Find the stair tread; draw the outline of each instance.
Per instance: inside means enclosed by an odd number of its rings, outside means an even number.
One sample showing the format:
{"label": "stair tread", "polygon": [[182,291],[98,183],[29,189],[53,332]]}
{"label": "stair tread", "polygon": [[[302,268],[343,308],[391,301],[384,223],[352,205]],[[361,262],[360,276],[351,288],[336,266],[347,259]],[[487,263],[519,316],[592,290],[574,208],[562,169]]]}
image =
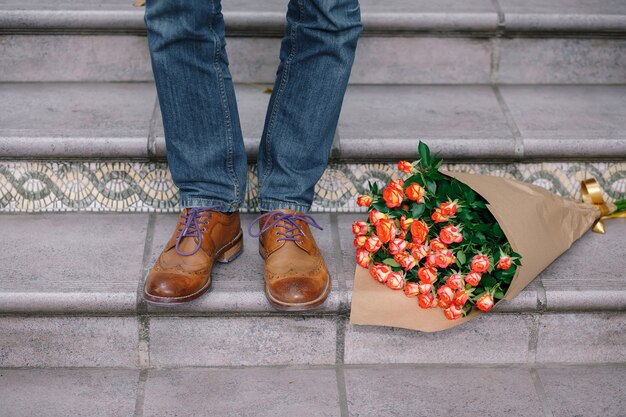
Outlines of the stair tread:
{"label": "stair tread", "polygon": [[[132,314],[137,311],[137,291],[141,278],[153,264],[174,227],[177,216],[173,214],[157,214],[149,232],[148,214],[50,213],[46,214],[0,214],[0,228],[3,232],[3,240],[16,243],[5,249],[2,274],[0,278],[0,313],[69,313]],[[499,307],[498,312],[533,312],[544,308],[548,311],[620,311],[626,308],[626,282],[624,276],[626,261],[619,253],[621,239],[626,233],[625,222],[614,221],[607,225],[606,236],[588,232],[548,268],[512,302],[505,302]],[[191,303],[173,308],[149,306],[147,312],[158,315],[182,315],[242,313],[270,313],[274,311],[265,299],[263,291],[262,260],[258,255],[257,242],[245,234],[244,253],[238,260],[230,264],[216,266],[214,273],[214,287],[210,293]],[[344,314],[349,308],[355,263],[350,224],[355,220],[364,218],[364,214],[326,214],[314,215],[325,231],[316,233],[316,238],[333,278],[331,296],[314,314]],[[245,213],[242,226],[245,230],[255,216]],[[147,232],[149,247],[144,249]],[[340,238],[337,243],[332,238],[338,234]]]}
{"label": "stair tread", "polygon": [[[333,158],[344,160],[384,160],[414,157],[417,139],[425,140],[436,151],[440,151],[446,160],[503,160],[585,158],[618,159],[626,157],[626,121],[621,111],[626,105],[626,85],[598,86],[498,86],[505,108],[492,87],[479,85],[400,86],[386,85],[350,85],[344,101]],[[0,147],[5,157],[136,158],[165,157],[165,145],[160,114],[155,108],[156,92],[153,83],[0,83]],[[264,92],[266,85],[237,84],[236,89],[243,132],[248,156],[254,160],[260,141],[269,95]],[[523,154],[515,151],[518,145],[523,145]]]}

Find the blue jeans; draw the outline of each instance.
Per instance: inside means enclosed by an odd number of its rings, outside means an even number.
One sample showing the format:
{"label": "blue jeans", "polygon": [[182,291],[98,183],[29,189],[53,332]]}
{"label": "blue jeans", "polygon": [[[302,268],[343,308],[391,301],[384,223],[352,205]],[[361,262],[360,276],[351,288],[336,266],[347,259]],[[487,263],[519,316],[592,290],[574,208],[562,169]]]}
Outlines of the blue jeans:
{"label": "blue jeans", "polygon": [[[222,205],[225,211],[236,211],[244,202],[247,172],[247,164],[232,78],[229,70],[220,0],[147,0],[145,14],[149,48],[163,120],[169,167],[175,184],[180,189],[180,207]],[[279,68],[268,108],[258,156],[258,167],[260,210],[290,209],[304,212],[308,211],[313,201],[315,186],[327,165],[353,61],[358,38],[362,30],[358,0],[289,0],[286,29],[281,45]]]}

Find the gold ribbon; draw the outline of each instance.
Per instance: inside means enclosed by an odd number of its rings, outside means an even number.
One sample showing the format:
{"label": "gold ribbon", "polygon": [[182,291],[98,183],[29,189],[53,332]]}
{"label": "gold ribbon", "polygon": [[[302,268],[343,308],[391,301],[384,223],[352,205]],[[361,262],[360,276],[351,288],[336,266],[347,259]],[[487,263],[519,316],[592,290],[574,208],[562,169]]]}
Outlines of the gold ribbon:
{"label": "gold ribbon", "polygon": [[592,230],[596,233],[604,234],[605,232],[604,220],[612,218],[626,218],[626,212],[611,214],[610,213],[616,209],[609,203],[606,203],[602,194],[602,190],[599,184],[594,178],[592,178],[581,181],[581,193],[583,202],[594,205],[600,212],[600,216],[594,224]]}

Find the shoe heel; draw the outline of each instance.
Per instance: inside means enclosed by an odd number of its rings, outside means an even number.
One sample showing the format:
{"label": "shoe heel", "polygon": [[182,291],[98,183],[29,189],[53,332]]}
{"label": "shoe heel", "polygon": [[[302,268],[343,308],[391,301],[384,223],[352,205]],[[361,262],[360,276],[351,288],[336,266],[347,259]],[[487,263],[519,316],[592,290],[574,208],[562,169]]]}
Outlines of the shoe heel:
{"label": "shoe heel", "polygon": [[238,239],[217,258],[216,261],[220,263],[228,263],[232,261],[238,257],[243,251],[243,236],[239,236],[241,237]]}

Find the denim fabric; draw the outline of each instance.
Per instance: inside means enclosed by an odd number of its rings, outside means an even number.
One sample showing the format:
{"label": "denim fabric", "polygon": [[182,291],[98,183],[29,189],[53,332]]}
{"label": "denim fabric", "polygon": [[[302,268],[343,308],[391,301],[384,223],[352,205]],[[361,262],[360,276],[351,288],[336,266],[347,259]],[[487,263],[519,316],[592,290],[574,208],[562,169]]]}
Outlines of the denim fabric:
{"label": "denim fabric", "polygon": [[[180,207],[196,207],[220,204],[227,211],[235,211],[242,205],[245,193],[247,165],[232,79],[229,69],[220,0],[146,0],[145,19],[152,64],[164,126],[168,163],[174,182],[180,190]],[[358,0],[289,0],[286,30],[281,45],[280,62],[275,83],[268,108],[258,157],[260,210],[289,209],[307,212],[313,201],[315,185],[326,168],[362,25]]]}

